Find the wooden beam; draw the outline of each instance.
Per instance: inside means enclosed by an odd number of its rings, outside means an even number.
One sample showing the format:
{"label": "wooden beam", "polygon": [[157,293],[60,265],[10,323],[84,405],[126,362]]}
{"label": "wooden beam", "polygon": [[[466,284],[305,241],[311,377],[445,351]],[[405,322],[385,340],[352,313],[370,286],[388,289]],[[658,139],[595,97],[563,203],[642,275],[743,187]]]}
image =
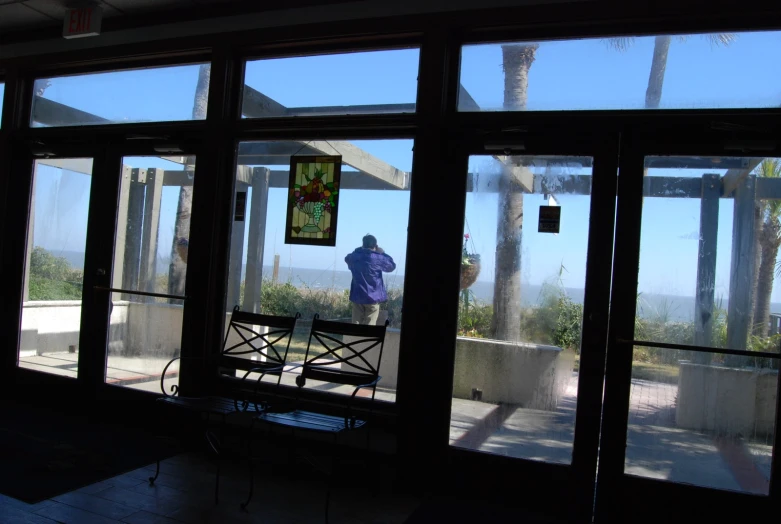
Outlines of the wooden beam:
{"label": "wooden beam", "polygon": [[458,107],[458,111],[480,111],[480,107],[468,91],[464,87],[462,84],[459,84]]}
{"label": "wooden beam", "polygon": [[[695,302],[695,325],[694,344],[701,346],[710,346],[712,342],[713,319],[715,294],[715,277],[717,256],[719,201],[721,191],[720,176],[715,174],[708,174],[703,176],[702,182],[701,208]],[[711,354],[703,353],[695,353],[695,359],[698,363],[705,364],[710,363]]]}
{"label": "wooden beam", "polygon": [[36,123],[51,127],[82,125],[110,124],[112,121],[72,107],[36,95],[33,102],[32,119],[33,126]]}
{"label": "wooden beam", "polygon": [[[229,279],[228,283],[226,307],[230,310],[238,304],[241,308],[240,297],[240,289],[242,278],[244,235],[246,224],[246,220],[238,221],[234,220],[235,214],[235,204],[236,200],[234,197],[234,201],[231,216],[231,234],[229,264]],[[237,166],[239,176],[242,180],[251,179],[251,174],[245,173],[253,168],[246,166]],[[248,190],[249,184],[237,180],[235,187],[236,192]]]}
{"label": "wooden beam", "polygon": [[146,191],[144,205],[144,215],[140,273],[139,278],[141,290],[149,292],[156,292],[155,287],[157,264],[157,256],[162,190],[163,185],[164,171],[159,169],[147,169],[146,174]]}
{"label": "wooden beam", "polygon": [[249,230],[243,304],[241,309],[247,312],[260,313],[261,301],[260,302],[261,292],[266,225],[269,182],[270,178],[270,169],[263,167],[253,168],[251,201],[249,207]]}
{"label": "wooden beam", "polygon": [[771,178],[757,177],[756,182],[756,189],[757,199],[763,199],[776,200],[781,199],[781,179],[775,178]]}
{"label": "wooden beam", "polygon": [[366,152],[350,142],[336,141],[314,141],[308,142],[312,147],[328,155],[341,155],[343,163],[399,189],[409,189],[409,173],[405,172],[394,167]]}
{"label": "wooden beam", "polygon": [[724,176],[722,178],[722,196],[732,196],[733,194],[750,173],[760,164],[763,159],[762,158],[754,157],[755,158],[742,159],[745,163],[744,167],[728,169]]}
{"label": "wooden beam", "polygon": [[745,350],[750,328],[750,320],[753,297],[752,286],[755,267],[754,251],[755,247],[755,232],[754,228],[756,207],[756,176],[747,176],[737,188],[735,192],[733,222],[732,244],[727,333],[727,348]]}
{"label": "wooden beam", "polygon": [[34,246],[35,218],[35,210],[36,190],[38,183],[38,169],[40,161],[34,162],[34,170],[32,182],[32,187],[27,228],[27,236],[26,249],[25,266],[23,288],[23,302],[29,301],[29,285],[32,253]]}
{"label": "wooden beam", "polygon": [[[123,165],[122,170],[120,184],[120,192],[117,211],[117,219],[116,234],[114,248],[114,261],[115,269],[112,273],[112,287],[117,288],[122,288],[123,271],[124,267],[119,267],[119,264],[123,262],[125,258],[125,252],[127,244],[128,224],[128,217],[130,198],[130,189],[132,181],[132,176],[131,167]],[[112,294],[112,301],[116,295]]]}
{"label": "wooden beam", "polygon": [[93,158],[42,158],[36,160],[36,165],[43,165],[88,175],[92,175]]}
{"label": "wooden beam", "polygon": [[649,197],[681,198],[701,198],[702,194],[702,178],[645,176],[643,179],[643,192],[644,196]]}
{"label": "wooden beam", "polygon": [[[128,190],[127,219],[125,223],[119,222],[117,227],[125,229],[125,247],[122,260],[115,258],[115,264],[122,263],[121,272],[115,270],[115,274],[121,274],[121,288],[131,290],[139,289],[139,278],[141,255],[145,184],[139,181],[139,173],[143,171],[145,180],[145,171],[138,168],[130,168],[130,182]],[[129,300],[131,295],[123,294],[122,299]]]}
{"label": "wooden beam", "polygon": [[287,107],[250,86],[245,84],[243,91],[242,110],[242,115],[248,118],[255,118],[289,116],[311,116],[326,115],[408,113],[415,112],[416,103],[363,104],[335,106],[313,106]]}
{"label": "wooden beam", "polygon": [[264,94],[245,84],[243,88],[242,97],[242,114],[249,118],[256,118],[272,116],[285,116],[287,113],[287,108]]}

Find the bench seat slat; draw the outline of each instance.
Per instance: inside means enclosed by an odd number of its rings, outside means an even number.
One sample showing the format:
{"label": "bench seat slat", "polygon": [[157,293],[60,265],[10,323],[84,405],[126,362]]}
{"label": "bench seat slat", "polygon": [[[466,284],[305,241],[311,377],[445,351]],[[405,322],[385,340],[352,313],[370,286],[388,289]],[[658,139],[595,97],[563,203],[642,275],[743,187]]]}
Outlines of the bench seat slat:
{"label": "bench seat slat", "polygon": [[[336,433],[346,430],[344,417],[334,416],[318,413],[300,410],[280,413],[270,412],[264,412],[257,416],[257,419],[272,424],[286,427],[303,429],[321,432]],[[349,429],[357,429],[363,426],[366,422],[362,420],[355,420],[354,426]]]}
{"label": "bench seat slat", "polygon": [[[233,399],[222,397],[206,397],[198,398],[176,397],[165,397],[158,400],[160,401],[180,408],[207,413],[220,414],[229,414],[236,412],[236,404]],[[263,412],[260,405],[257,410],[254,403],[249,403],[245,411],[256,413]],[[243,401],[237,401],[240,410],[243,410]]]}

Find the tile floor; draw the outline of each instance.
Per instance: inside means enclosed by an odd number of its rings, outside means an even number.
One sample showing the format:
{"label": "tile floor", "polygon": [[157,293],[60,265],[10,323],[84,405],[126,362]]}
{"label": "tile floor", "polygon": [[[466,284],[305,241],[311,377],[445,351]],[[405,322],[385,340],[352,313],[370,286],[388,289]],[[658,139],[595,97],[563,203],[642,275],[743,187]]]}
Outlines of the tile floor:
{"label": "tile floor", "polygon": [[[0,521],[4,524],[51,524],[55,522],[71,524],[125,524],[288,523],[324,523],[325,482],[323,478],[290,480],[287,476],[271,476],[260,471],[256,478],[255,495],[247,511],[241,511],[240,504],[246,497],[248,488],[246,468],[243,464],[223,461],[219,505],[214,505],[214,464],[204,453],[185,453],[162,462],[160,476],[153,487],[147,480],[154,471],[154,464],[129,472],[35,504],[28,504],[0,494]],[[331,500],[330,522],[351,524],[364,523],[390,524],[403,523],[421,501],[417,498],[391,494],[385,489],[366,489],[367,483],[363,477],[355,485],[335,484]]]}

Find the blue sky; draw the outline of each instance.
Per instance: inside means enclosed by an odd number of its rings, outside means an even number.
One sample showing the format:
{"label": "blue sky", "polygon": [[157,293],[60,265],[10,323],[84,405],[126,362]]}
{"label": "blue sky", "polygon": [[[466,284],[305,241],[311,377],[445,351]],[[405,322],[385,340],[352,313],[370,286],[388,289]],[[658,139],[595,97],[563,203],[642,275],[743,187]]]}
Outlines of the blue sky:
{"label": "blue sky", "polygon": [[[415,102],[418,59],[417,49],[385,52],[255,61],[247,66],[246,83],[288,107]],[[653,38],[637,38],[625,52],[612,49],[603,39],[541,43],[529,75],[528,110],[643,108],[653,49]],[[684,41],[674,38],[669,54],[661,107],[764,107],[781,105],[781,71],[767,67],[768,50],[781,47],[781,33],[742,33],[729,47],[713,46],[705,37],[693,36]],[[190,119],[198,65],[53,79],[44,96],[115,121],[175,120]],[[341,196],[339,235],[336,249],[284,245],[284,190],[270,190],[264,263],[270,264],[275,252],[281,255],[282,264],[327,270],[344,269],[343,256],[357,246],[363,233],[372,232],[404,271],[409,193],[401,191],[344,191]],[[700,205],[697,200],[645,199],[639,289],[647,293],[693,295]],[[542,195],[524,196],[523,279],[536,284],[557,274],[560,266],[565,265],[564,284],[569,287],[584,287],[589,196],[556,195],[563,209],[560,235],[536,233],[539,206],[545,203]],[[503,77],[500,45],[467,46],[463,51],[461,82],[483,109],[501,109],[503,92]],[[492,280],[496,235],[497,195],[479,191],[468,195],[466,218],[474,244],[484,261],[481,280]],[[412,140],[353,141],[368,152],[399,169],[412,170]],[[732,208],[730,200],[721,200],[716,294],[727,295]],[[161,255],[167,257],[176,205],[176,190],[170,188],[164,196],[160,233]],[[66,239],[70,250],[80,228],[73,214],[57,213],[58,228],[72,232]],[[700,176],[703,172],[652,169],[651,176]],[[470,164],[471,171],[489,172],[495,168],[488,159],[475,157]],[[127,159],[135,167],[165,167],[157,159]],[[53,206],[42,207],[42,198],[36,200],[36,213],[52,213]],[[447,173],[416,173],[411,177],[437,176],[447,183]],[[776,291],[773,300],[781,302],[781,291]],[[40,186],[37,190],[45,195],[49,189]],[[462,220],[453,215],[441,220]]]}

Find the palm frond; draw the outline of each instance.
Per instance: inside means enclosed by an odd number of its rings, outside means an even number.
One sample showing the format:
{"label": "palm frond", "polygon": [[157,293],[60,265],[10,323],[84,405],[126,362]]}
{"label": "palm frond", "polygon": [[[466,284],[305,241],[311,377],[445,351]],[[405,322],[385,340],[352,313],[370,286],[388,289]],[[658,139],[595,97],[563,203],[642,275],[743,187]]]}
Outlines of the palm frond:
{"label": "palm frond", "polygon": [[738,36],[734,33],[714,33],[705,35],[707,39],[712,46],[728,46],[737,40]]}
{"label": "palm frond", "polygon": [[775,158],[764,158],[756,167],[752,174],[762,178],[781,178],[781,159]]}
{"label": "palm frond", "polygon": [[635,38],[633,37],[616,37],[612,38],[602,39],[609,48],[622,52],[626,51],[634,44]]}

